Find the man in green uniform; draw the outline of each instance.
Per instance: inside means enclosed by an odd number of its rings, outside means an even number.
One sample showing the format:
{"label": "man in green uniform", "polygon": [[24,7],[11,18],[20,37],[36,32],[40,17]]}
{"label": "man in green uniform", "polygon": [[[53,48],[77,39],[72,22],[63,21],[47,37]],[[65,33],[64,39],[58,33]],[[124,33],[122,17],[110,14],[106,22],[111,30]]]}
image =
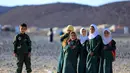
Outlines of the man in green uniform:
{"label": "man in green uniform", "polygon": [[17,67],[18,67],[16,71],[16,73],[22,73],[23,63],[25,63],[26,67],[27,73],[31,73],[32,72],[31,67],[31,60],[30,56],[31,52],[31,41],[29,36],[25,33],[27,29],[27,25],[24,23],[20,25],[20,32],[15,38],[13,43],[14,45],[14,54],[17,59]]}
{"label": "man in green uniform", "polygon": [[86,73],[98,73],[99,67],[99,58],[101,46],[102,44],[101,43],[102,39],[101,41],[101,37],[98,33],[98,30],[96,25],[94,24],[93,23],[90,27],[90,30],[88,38],[89,38],[89,42],[87,52],[88,50],[87,61],[87,67],[86,71],[87,69]]}

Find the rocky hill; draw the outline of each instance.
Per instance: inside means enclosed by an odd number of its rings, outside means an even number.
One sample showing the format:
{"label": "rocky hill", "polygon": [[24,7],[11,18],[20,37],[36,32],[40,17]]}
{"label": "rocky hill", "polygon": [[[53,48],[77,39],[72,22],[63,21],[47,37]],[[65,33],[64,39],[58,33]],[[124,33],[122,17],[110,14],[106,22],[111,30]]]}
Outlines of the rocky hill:
{"label": "rocky hill", "polygon": [[10,10],[14,8],[15,7],[10,7],[0,6],[0,15],[9,11]]}
{"label": "rocky hill", "polygon": [[12,9],[6,13],[2,14],[0,17],[0,24],[5,25],[5,24],[18,25],[24,22],[29,24],[27,25],[33,26],[48,27],[52,27],[56,26],[61,27],[65,26],[69,24],[76,25],[81,25],[86,26],[93,23],[98,24],[105,24],[103,23],[112,24],[129,25],[130,21],[130,1],[126,1],[124,2],[120,2],[112,3],[97,7],[93,7],[85,5],[74,4],[70,3],[56,3],[43,5],[39,5],[23,6],[16,7]]}

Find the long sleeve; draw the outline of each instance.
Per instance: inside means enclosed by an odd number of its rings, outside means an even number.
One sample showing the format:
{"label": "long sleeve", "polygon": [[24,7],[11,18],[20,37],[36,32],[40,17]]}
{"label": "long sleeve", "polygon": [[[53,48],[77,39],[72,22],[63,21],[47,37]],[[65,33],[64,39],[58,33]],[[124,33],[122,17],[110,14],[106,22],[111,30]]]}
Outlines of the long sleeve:
{"label": "long sleeve", "polygon": [[61,48],[60,53],[59,59],[58,62],[58,66],[57,71],[58,73],[62,73],[63,63],[64,59],[64,55],[63,48]]}
{"label": "long sleeve", "polygon": [[67,33],[65,34],[60,37],[61,39],[60,38],[61,42],[70,35]]}
{"label": "long sleeve", "polygon": [[14,53],[17,53],[17,42],[18,44],[17,40],[17,36],[16,35],[13,41],[14,49]]}
{"label": "long sleeve", "polygon": [[80,44],[79,52],[80,50],[79,55],[78,59],[79,57],[78,67],[78,73],[85,73],[85,67],[86,69],[85,65],[86,67],[86,62],[85,53],[86,51],[84,47]]}
{"label": "long sleeve", "polygon": [[89,42],[87,39],[84,44],[85,44],[85,47],[84,47],[87,54],[88,54]]}
{"label": "long sleeve", "polygon": [[107,49],[105,50],[110,51],[116,50],[116,43],[113,39],[111,45],[107,45]]}
{"label": "long sleeve", "polygon": [[69,49],[71,45],[69,44],[65,46],[63,50],[64,53]]}
{"label": "long sleeve", "polygon": [[88,42],[86,42],[86,48],[87,54],[89,51],[90,46],[89,43],[90,43],[88,39]]}
{"label": "long sleeve", "polygon": [[31,47],[31,41],[29,36],[27,36],[28,38],[28,43],[27,41],[28,45],[29,48],[28,49],[28,52],[31,52],[32,48]]}
{"label": "long sleeve", "polygon": [[92,51],[94,54],[97,53],[99,53],[99,50],[103,47],[101,45],[102,41],[101,36],[97,36],[96,40],[98,41],[96,41],[97,43],[95,47]]}

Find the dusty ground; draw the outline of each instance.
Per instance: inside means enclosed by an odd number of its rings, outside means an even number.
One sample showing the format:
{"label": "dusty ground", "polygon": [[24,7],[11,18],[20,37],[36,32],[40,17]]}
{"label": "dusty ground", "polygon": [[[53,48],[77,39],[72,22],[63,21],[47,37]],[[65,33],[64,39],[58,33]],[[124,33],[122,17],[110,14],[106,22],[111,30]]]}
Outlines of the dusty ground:
{"label": "dusty ground", "polygon": [[[56,37],[56,39],[53,43],[49,43],[47,39],[48,38],[41,35],[37,35],[37,36],[34,35],[31,37],[32,41],[32,66],[33,72],[31,73],[53,73],[48,71],[54,71],[52,72],[56,71],[57,65],[57,61],[59,53],[60,45],[58,38],[60,37]],[[0,36],[1,40],[0,38],[0,73],[15,73],[16,67],[17,69],[16,64],[16,58],[12,55],[13,51],[13,49],[12,40],[14,35],[12,34],[8,34],[8,37],[7,34],[5,35],[2,34],[2,36]],[[123,37],[117,38],[116,36],[115,40],[117,41],[117,56],[116,60],[113,64],[114,73],[130,73],[130,37],[124,38]],[[25,67],[23,70],[23,73],[26,73]]]}

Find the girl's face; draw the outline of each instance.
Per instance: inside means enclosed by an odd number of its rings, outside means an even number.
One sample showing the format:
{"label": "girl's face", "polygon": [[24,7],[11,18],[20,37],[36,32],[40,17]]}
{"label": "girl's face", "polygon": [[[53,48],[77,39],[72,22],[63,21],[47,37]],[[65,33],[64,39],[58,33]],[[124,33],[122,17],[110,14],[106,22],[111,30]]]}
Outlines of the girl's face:
{"label": "girl's face", "polygon": [[82,31],[82,35],[85,36],[86,36],[86,30],[84,28]]}
{"label": "girl's face", "polygon": [[95,31],[95,29],[92,25],[90,28],[90,33],[94,33]]}
{"label": "girl's face", "polygon": [[77,37],[75,33],[71,33],[70,38],[72,39],[70,40],[74,40],[78,38]]}
{"label": "girl's face", "polygon": [[106,29],[104,32],[104,36],[107,37],[111,36],[110,35],[110,34]]}

